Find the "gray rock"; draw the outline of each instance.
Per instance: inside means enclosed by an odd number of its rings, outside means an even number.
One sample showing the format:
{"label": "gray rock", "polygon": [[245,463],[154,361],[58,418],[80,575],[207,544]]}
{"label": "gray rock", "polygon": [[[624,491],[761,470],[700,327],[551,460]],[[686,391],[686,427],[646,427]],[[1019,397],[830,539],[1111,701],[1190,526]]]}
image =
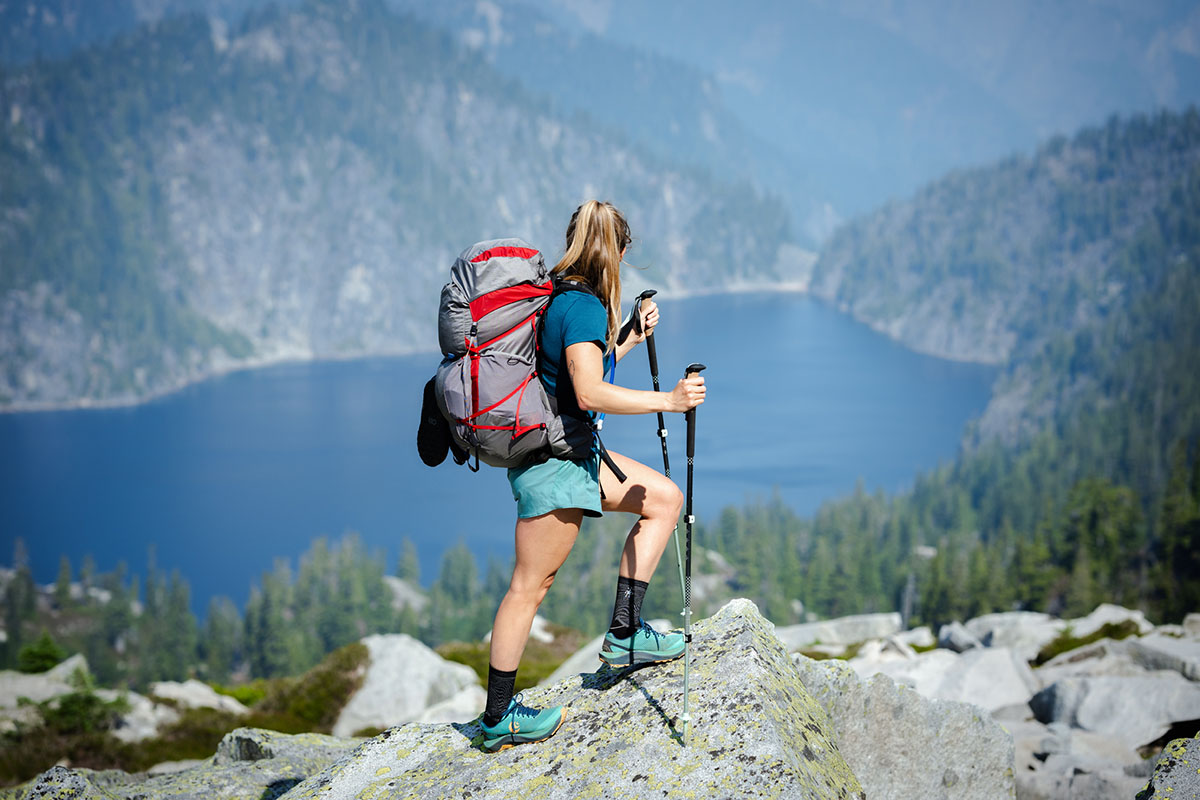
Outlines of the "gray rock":
{"label": "gray rock", "polygon": [[1193,800],[1200,797],[1200,769],[1196,769],[1200,761],[1200,738],[1174,740],[1167,744],[1154,766],[1153,773],[1149,781],[1137,795],[1136,800]]}
{"label": "gray rock", "polygon": [[1034,670],[1034,674],[1042,688],[1066,677],[1097,677],[1101,676],[1124,677],[1143,677],[1149,671],[1131,655],[1130,642],[1126,640],[1118,641],[1103,639],[1096,642],[1061,654]]}
{"label": "gray rock", "polygon": [[984,647],[982,642],[965,628],[961,622],[955,621],[942,625],[939,631],[937,643],[939,647],[960,653],[972,649]]}
{"label": "gray rock", "polygon": [[478,723],[453,726],[404,725],[372,739],[346,758],[291,790],[288,800],[357,798],[440,797],[504,798],[534,796],[547,800],[581,797],[695,797],[864,798],[860,786],[833,743],[832,727],[823,708],[805,691],[796,667],[751,602],[735,599],[713,617],[693,625],[690,708],[693,722],[687,748],[674,737],[682,707],[682,660],[638,669],[574,675],[556,685],[526,690],[525,702],[535,706],[565,705],[563,729],[546,741],[487,755],[477,748],[482,738]]}
{"label": "gray rock", "polygon": [[151,683],[149,694],[154,697],[172,701],[177,705],[186,708],[210,708],[238,715],[249,714],[249,709],[233,697],[220,694],[206,684],[194,679],[183,682],[166,681]]}
{"label": "gray rock", "polygon": [[123,700],[128,706],[128,710],[118,717],[115,728],[111,732],[113,736],[126,743],[133,743],[156,737],[161,728],[177,721],[180,717],[179,712],[170,706],[153,702],[149,698],[133,692],[100,689],[96,691],[97,695],[108,703],[118,699]]}
{"label": "gray rock", "polygon": [[815,661],[798,654],[793,656],[805,687],[828,712],[836,732],[838,748],[872,800],[923,798],[1013,798],[1015,789],[1013,738],[977,707],[963,703],[928,699],[880,674],[864,682],[849,665],[838,661]]}
{"label": "gray rock", "polygon": [[901,617],[898,612],[852,616],[775,628],[776,635],[791,652],[815,643],[844,645],[888,637],[902,630]]}
{"label": "gray rock", "polygon": [[1195,638],[1200,638],[1200,613],[1193,612],[1187,614],[1182,624],[1182,627],[1185,635]]}
{"label": "gray rock", "polygon": [[1065,626],[1064,622],[1048,614],[1022,611],[1011,611],[984,615],[966,622],[965,628],[987,647],[1005,647],[1015,650],[1024,661],[1033,661],[1042,648],[1060,634]]}
{"label": "gray rock", "polygon": [[75,654],[46,672],[30,674],[7,670],[0,671],[0,715],[8,716],[7,712],[17,709],[21,697],[37,703],[77,691],[76,674],[89,675],[87,662],[83,654]]}
{"label": "gray rock", "polygon": [[90,771],[76,771],[60,766],[54,766],[26,785],[24,793],[17,795],[23,800],[58,800],[63,797],[72,800],[120,800],[120,795],[114,794],[91,780]]}
{"label": "gray rock", "polygon": [[911,647],[928,649],[937,645],[938,641],[928,626],[923,626],[910,630],[901,632],[895,635],[897,639]]}
{"label": "gray rock", "polygon": [[1133,749],[1149,743],[1163,735],[1174,722],[1200,718],[1200,688],[1176,673],[1164,671],[1141,677],[1064,678],[1038,692],[1029,703],[1038,720],[1045,722],[1063,721],[1074,727],[1105,735]]}
{"label": "gray rock", "polygon": [[1178,638],[1162,635],[1154,634],[1129,641],[1130,653],[1132,658],[1150,670],[1167,669],[1175,671],[1192,681],[1200,681],[1200,640],[1191,638]]}
{"label": "gray rock", "polygon": [[199,759],[187,759],[183,760],[161,762],[150,767],[146,772],[148,776],[152,777],[177,773],[182,772],[203,765],[206,761]]}
{"label": "gray rock", "polygon": [[980,648],[958,655],[943,649],[917,654],[914,658],[903,660],[896,659],[865,662],[859,659],[850,660],[851,666],[864,678],[876,673],[882,673],[913,688],[925,697],[975,704],[990,712],[1004,707],[1026,703],[1039,687],[1028,665],[1011,650],[1004,648]]}
{"label": "gray rock", "polygon": [[362,740],[334,738],[317,734],[288,735],[268,731],[242,728],[226,734],[213,757],[181,771],[149,777],[112,771],[99,772],[83,769],[52,768],[27,785],[22,800],[71,798],[78,800],[274,800],[308,776],[317,773],[361,744]]}
{"label": "gray rock", "polygon": [[478,684],[478,678],[472,669],[464,665],[448,661],[419,641],[404,634],[368,636],[362,640],[370,652],[370,660],[362,686],[355,692],[342,710],[332,730],[334,736],[348,736],[365,728],[385,729],[391,726],[416,719],[426,709],[452,697],[465,688]]}
{"label": "gray rock", "polygon": [[1146,618],[1142,611],[1127,609],[1121,606],[1106,603],[1100,605],[1087,616],[1067,621],[1066,625],[1070,630],[1072,635],[1078,638],[1084,638],[1097,632],[1106,624],[1118,624],[1128,621],[1134,622],[1137,626],[1139,635],[1149,633],[1154,627]]}

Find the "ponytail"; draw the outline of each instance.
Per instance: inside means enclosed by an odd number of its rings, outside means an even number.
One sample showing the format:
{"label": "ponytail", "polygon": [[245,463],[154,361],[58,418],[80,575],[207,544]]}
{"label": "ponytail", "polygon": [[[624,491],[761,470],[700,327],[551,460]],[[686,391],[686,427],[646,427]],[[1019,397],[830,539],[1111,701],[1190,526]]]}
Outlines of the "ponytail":
{"label": "ponytail", "polygon": [[577,280],[590,286],[605,307],[608,319],[606,342],[606,354],[613,351],[618,333],[621,296],[620,264],[622,253],[631,241],[629,226],[623,215],[610,203],[591,200],[578,207],[572,216],[566,232],[566,252],[551,272],[564,279]]}

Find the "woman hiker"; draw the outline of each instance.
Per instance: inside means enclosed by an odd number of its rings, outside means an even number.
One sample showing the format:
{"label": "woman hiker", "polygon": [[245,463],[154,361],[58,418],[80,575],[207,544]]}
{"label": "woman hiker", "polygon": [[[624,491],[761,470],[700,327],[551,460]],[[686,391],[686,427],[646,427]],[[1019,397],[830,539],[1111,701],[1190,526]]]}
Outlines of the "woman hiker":
{"label": "woman hiker", "polygon": [[[608,454],[628,479],[621,483],[594,448],[591,457],[576,461],[551,458],[543,463],[509,469],[508,474],[518,509],[515,537],[516,561],[510,585],[496,613],[491,641],[487,704],[483,719],[484,747],[491,751],[548,738],[556,732],[563,718],[562,706],[538,710],[522,705],[514,695],[515,676],[536,612],[574,544],[584,515],[599,517],[602,511],[630,512],[640,517],[629,532],[621,555],[612,620],[600,657],[605,663],[618,666],[672,660],[684,655],[683,634],[657,632],[641,619],[641,605],[648,583],[675,527],[684,500],[678,487],[661,473],[612,451]],[[631,333],[617,345],[621,291],[620,264],[632,237],[624,216],[610,204],[590,200],[574,211],[566,232],[566,252],[552,271],[557,279],[582,284],[587,290],[557,293],[545,312],[539,373],[548,393],[557,398],[560,413],[577,415],[685,412],[705,401],[704,379],[698,376],[684,378],[669,392],[639,391],[616,386],[604,380],[606,358],[620,359],[655,328],[659,313],[653,301],[641,304],[642,333]]]}

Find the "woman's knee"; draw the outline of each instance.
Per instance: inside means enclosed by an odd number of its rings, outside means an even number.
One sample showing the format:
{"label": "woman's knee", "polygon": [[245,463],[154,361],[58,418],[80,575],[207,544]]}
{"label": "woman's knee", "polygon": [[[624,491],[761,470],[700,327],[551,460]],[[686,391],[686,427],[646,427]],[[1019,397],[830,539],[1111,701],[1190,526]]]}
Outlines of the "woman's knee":
{"label": "woman's knee", "polygon": [[557,573],[553,573],[544,577],[513,575],[508,592],[518,601],[524,603],[530,603],[536,606],[540,605],[554,582]]}
{"label": "woman's knee", "polygon": [[677,519],[683,507],[684,499],[683,493],[675,483],[665,478],[656,483],[651,494],[649,504],[651,512],[650,516],[659,516],[672,519]]}

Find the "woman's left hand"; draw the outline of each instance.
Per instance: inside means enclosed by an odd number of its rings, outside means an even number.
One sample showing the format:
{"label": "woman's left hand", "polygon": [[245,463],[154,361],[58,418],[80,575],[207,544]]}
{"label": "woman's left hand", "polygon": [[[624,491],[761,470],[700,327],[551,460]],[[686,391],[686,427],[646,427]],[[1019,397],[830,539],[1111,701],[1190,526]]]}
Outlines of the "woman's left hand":
{"label": "woman's left hand", "polygon": [[642,341],[652,333],[659,320],[659,313],[657,305],[652,300],[648,299],[642,302],[640,306],[641,325],[642,333],[636,337],[638,342]]}

